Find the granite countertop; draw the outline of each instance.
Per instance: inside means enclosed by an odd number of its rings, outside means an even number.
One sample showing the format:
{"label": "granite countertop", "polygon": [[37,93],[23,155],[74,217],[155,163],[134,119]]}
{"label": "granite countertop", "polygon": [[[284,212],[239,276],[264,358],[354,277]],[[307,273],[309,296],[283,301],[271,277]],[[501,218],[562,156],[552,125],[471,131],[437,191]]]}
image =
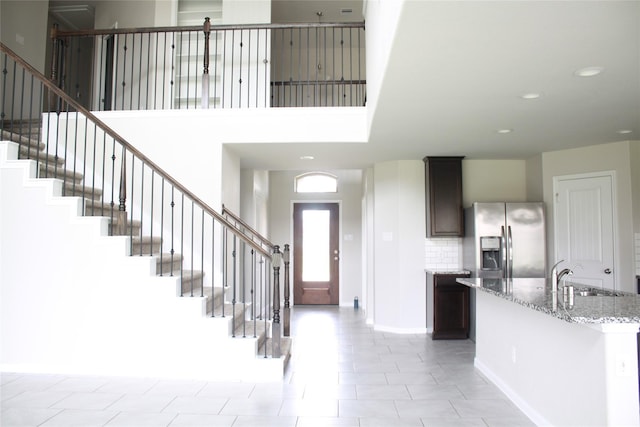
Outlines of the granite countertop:
{"label": "granite countertop", "polygon": [[[640,295],[632,293],[613,291],[591,287],[567,280],[561,283],[566,286],[574,286],[573,299],[564,296],[563,289],[560,285],[555,299],[551,289],[551,285],[549,279],[539,278],[518,278],[509,280],[501,279],[458,278],[457,282],[497,296],[513,302],[573,323],[593,324],[616,323],[640,323]],[[580,292],[589,292],[589,296],[581,296]]]}
{"label": "granite countertop", "polygon": [[470,271],[468,270],[460,269],[462,270],[446,269],[442,269],[426,268],[425,270],[427,273],[445,275],[470,275]]}

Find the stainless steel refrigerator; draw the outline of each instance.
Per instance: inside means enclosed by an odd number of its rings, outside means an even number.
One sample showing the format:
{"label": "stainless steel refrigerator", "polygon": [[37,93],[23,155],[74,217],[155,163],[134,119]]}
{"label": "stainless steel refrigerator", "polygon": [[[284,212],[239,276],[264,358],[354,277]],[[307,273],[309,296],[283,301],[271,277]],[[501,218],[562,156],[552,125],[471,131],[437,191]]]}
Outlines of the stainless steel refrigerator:
{"label": "stainless steel refrigerator", "polygon": [[[478,277],[488,279],[495,279],[537,277],[546,277],[546,232],[544,204],[540,202],[510,203],[499,202],[493,203],[476,203],[464,211],[465,223],[465,236],[463,240],[463,267],[471,272],[471,277]],[[475,340],[475,289],[470,290],[470,339]]]}
{"label": "stainless steel refrigerator", "polygon": [[472,277],[497,278],[546,277],[546,238],[544,205],[540,202],[510,203],[496,202],[498,203],[475,203],[470,207],[465,209],[465,236],[463,240],[463,267],[472,272]]}

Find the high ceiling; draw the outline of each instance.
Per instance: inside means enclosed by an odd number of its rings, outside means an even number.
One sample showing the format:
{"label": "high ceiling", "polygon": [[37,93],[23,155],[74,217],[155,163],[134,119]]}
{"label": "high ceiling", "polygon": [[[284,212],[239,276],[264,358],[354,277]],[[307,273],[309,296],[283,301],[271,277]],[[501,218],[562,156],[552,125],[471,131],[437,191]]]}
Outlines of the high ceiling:
{"label": "high ceiling", "polygon": [[[237,148],[243,157],[243,165],[265,169],[360,168],[385,160],[420,159],[427,155],[463,155],[469,158],[525,159],[542,152],[626,140],[640,140],[640,1],[443,1],[407,0],[402,11],[374,116],[368,144],[308,144],[301,148],[291,144],[268,144],[269,148],[255,144]],[[273,5],[283,5],[310,16],[323,4],[335,11],[343,7],[362,10],[352,2],[328,1],[277,1]],[[585,67],[599,67],[603,71],[596,77],[579,77],[574,74]],[[315,156],[317,160],[305,163],[295,157],[298,153]],[[524,99],[522,95],[538,93],[537,99]]]}
{"label": "high ceiling", "polygon": [[[263,169],[339,169],[362,168],[384,160],[420,159],[427,155],[463,155],[469,158],[525,159],[542,152],[626,140],[640,140],[640,0],[566,1],[456,1],[406,0],[402,10],[373,116],[368,144],[237,144],[232,147],[242,158],[242,166]],[[272,21],[277,22],[334,22],[363,20],[363,0],[272,0]],[[86,15],[91,9],[63,9],[92,2],[70,1],[51,1],[65,12]],[[602,72],[594,77],[579,77],[574,73],[587,67],[598,67]],[[298,159],[302,155],[312,155],[317,158],[309,163]],[[536,99],[523,99],[525,94],[539,94]]]}

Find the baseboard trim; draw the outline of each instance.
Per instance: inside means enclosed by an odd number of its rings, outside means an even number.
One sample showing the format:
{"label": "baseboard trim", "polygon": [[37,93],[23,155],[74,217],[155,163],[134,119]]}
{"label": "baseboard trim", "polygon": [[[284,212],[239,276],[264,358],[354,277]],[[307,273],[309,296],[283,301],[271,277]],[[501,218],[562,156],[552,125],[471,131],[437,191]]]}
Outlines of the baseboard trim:
{"label": "baseboard trim", "polygon": [[516,392],[509,386],[489,368],[476,357],[474,359],[474,366],[489,380],[495,385],[537,426],[548,426],[552,425],[545,417],[532,407]]}

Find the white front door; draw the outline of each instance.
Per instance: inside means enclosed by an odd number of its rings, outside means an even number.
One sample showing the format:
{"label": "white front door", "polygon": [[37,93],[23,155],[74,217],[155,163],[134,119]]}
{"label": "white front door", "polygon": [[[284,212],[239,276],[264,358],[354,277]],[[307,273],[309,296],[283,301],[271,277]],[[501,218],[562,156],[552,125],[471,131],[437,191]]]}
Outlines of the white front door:
{"label": "white front door", "polygon": [[588,174],[554,177],[554,198],[555,248],[556,259],[553,263],[563,260],[558,269],[569,268],[573,271],[572,281],[589,285],[615,290],[615,261],[613,220],[615,211],[614,188],[614,171]]}

